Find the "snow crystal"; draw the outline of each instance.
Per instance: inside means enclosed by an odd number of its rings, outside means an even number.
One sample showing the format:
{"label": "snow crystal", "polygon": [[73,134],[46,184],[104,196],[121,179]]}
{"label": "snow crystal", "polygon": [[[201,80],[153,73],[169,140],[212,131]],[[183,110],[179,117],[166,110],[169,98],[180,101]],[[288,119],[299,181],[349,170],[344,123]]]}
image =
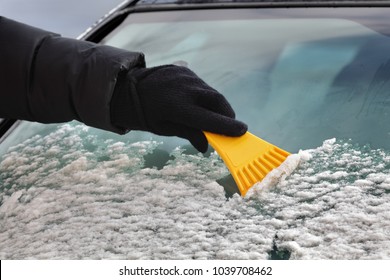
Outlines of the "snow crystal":
{"label": "snow crystal", "polygon": [[162,169],[144,167],[144,156],[153,152],[161,144],[155,141],[127,142],[101,139],[83,126],[62,125],[56,130],[44,136],[38,135],[10,149],[0,160],[0,258],[5,259],[232,259],[256,259],[279,258],[304,259],[390,259],[390,157],[388,152],[370,149],[334,139],[326,140],[322,146],[291,155],[283,164],[250,190],[246,197],[236,195],[226,200],[223,187],[215,181],[229,173],[216,152],[208,156],[186,154],[179,148],[173,151],[166,165]]}

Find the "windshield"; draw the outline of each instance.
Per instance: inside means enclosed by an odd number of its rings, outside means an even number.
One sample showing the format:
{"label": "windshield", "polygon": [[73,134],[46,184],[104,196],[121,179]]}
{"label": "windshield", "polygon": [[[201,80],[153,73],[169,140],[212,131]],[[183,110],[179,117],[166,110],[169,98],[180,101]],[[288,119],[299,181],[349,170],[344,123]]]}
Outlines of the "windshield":
{"label": "windshield", "polygon": [[237,118],[248,123],[250,131],[259,136],[294,153],[300,149],[317,147],[326,139],[333,138],[350,139],[362,145],[367,144],[380,148],[390,148],[390,125],[388,121],[390,110],[390,70],[390,37],[352,20],[341,18],[323,17],[280,17],[283,15],[267,10],[235,11],[233,16],[227,11],[194,13],[190,11],[177,13],[137,14],[130,16],[121,29],[104,40],[104,43],[131,50],[137,50],[145,52],[148,66],[173,63],[186,65],[227,97],[237,112]]}
{"label": "windshield", "polygon": [[389,124],[390,102],[390,63],[389,10],[372,9],[296,9],[263,9],[180,11],[141,13],[132,14],[100,43],[145,53],[148,67],[172,62],[189,67],[227,97],[240,119],[248,123],[250,132],[294,154],[276,172],[254,187],[245,198],[227,191],[234,183],[224,163],[211,149],[204,155],[197,153],[186,141],[173,137],[160,137],[147,133],[133,131],[124,136],[87,127],[77,122],[50,125],[22,122],[0,144],[0,258],[46,258],[195,259],[367,259],[390,258],[388,239],[390,231],[390,128]]}

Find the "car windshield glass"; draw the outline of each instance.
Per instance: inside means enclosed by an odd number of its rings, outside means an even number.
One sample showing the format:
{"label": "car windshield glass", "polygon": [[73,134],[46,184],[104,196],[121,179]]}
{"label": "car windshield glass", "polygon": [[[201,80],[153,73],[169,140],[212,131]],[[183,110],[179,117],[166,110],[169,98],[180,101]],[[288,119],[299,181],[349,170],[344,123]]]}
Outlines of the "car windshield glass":
{"label": "car windshield glass", "polygon": [[222,160],[211,149],[204,155],[198,153],[184,140],[174,137],[159,137],[149,133],[134,131],[122,136],[88,127],[77,122],[46,125],[27,122],[20,123],[0,144],[0,258],[62,258],[183,259],[344,259],[361,258],[368,259],[389,258],[390,202],[390,59],[390,12],[386,9],[323,9],[256,9],[141,12],[131,14],[100,43],[145,53],[148,67],[172,63],[188,67],[228,98],[238,118],[248,123],[250,132],[294,154],[284,164],[262,182],[253,187],[246,198],[231,192],[235,184]]}
{"label": "car windshield glass", "polygon": [[[263,11],[248,13],[243,12],[241,19],[236,11],[234,21],[225,14],[217,14],[204,12],[200,15],[189,11],[178,13],[162,13],[158,16],[151,13],[150,18],[142,14],[135,14],[129,17],[127,24],[117,33],[104,40],[105,43],[131,50],[139,50],[145,52],[148,66],[173,63],[183,64],[192,69],[229,99],[237,113],[237,118],[247,122],[252,132],[286,149],[294,152],[304,148],[318,147],[324,139],[335,137],[352,140],[360,144],[369,144],[376,147],[390,148],[390,126],[388,121],[390,109],[390,95],[386,93],[390,90],[390,62],[389,58],[390,38],[358,22],[342,18],[322,17],[318,18],[302,17],[281,18],[280,14],[273,15],[270,11]],[[144,22],[138,24],[140,17]]]}

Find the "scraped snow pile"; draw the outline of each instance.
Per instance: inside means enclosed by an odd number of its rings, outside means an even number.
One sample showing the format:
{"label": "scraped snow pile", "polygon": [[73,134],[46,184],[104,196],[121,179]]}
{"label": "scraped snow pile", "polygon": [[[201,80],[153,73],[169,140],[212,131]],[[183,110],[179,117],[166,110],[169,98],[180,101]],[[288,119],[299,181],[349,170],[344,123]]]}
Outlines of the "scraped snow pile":
{"label": "scraped snow pile", "polygon": [[208,157],[184,154],[179,148],[174,151],[170,162],[160,170],[143,167],[143,157],[158,147],[159,143],[151,141],[128,143],[102,140],[90,133],[86,127],[66,124],[47,136],[36,136],[12,148],[0,161],[0,259],[194,259],[262,259],[280,257],[295,259],[390,259],[390,156],[388,152],[356,146],[348,142],[328,140],[320,147],[293,155],[284,164],[261,183],[256,185],[245,198],[236,195],[226,200],[223,187],[215,181],[229,173],[216,153]]}

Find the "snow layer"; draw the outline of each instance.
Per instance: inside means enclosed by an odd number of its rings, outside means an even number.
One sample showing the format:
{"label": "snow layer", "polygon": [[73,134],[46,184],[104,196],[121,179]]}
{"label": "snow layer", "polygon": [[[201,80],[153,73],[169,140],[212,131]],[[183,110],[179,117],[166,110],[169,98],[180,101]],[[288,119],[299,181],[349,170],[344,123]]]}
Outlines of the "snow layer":
{"label": "snow layer", "polygon": [[209,157],[185,154],[179,149],[174,150],[172,159],[162,170],[143,168],[143,156],[153,151],[160,144],[152,141],[127,143],[103,140],[89,132],[87,127],[66,124],[47,136],[36,136],[12,148],[0,161],[0,259],[264,259],[283,254],[291,259],[390,259],[390,156],[387,152],[358,146],[333,139],[325,141],[321,147],[300,152],[289,157],[283,165],[254,187],[245,198],[236,195],[229,199],[225,199],[224,188],[214,181],[228,174],[226,167],[215,152]]}

